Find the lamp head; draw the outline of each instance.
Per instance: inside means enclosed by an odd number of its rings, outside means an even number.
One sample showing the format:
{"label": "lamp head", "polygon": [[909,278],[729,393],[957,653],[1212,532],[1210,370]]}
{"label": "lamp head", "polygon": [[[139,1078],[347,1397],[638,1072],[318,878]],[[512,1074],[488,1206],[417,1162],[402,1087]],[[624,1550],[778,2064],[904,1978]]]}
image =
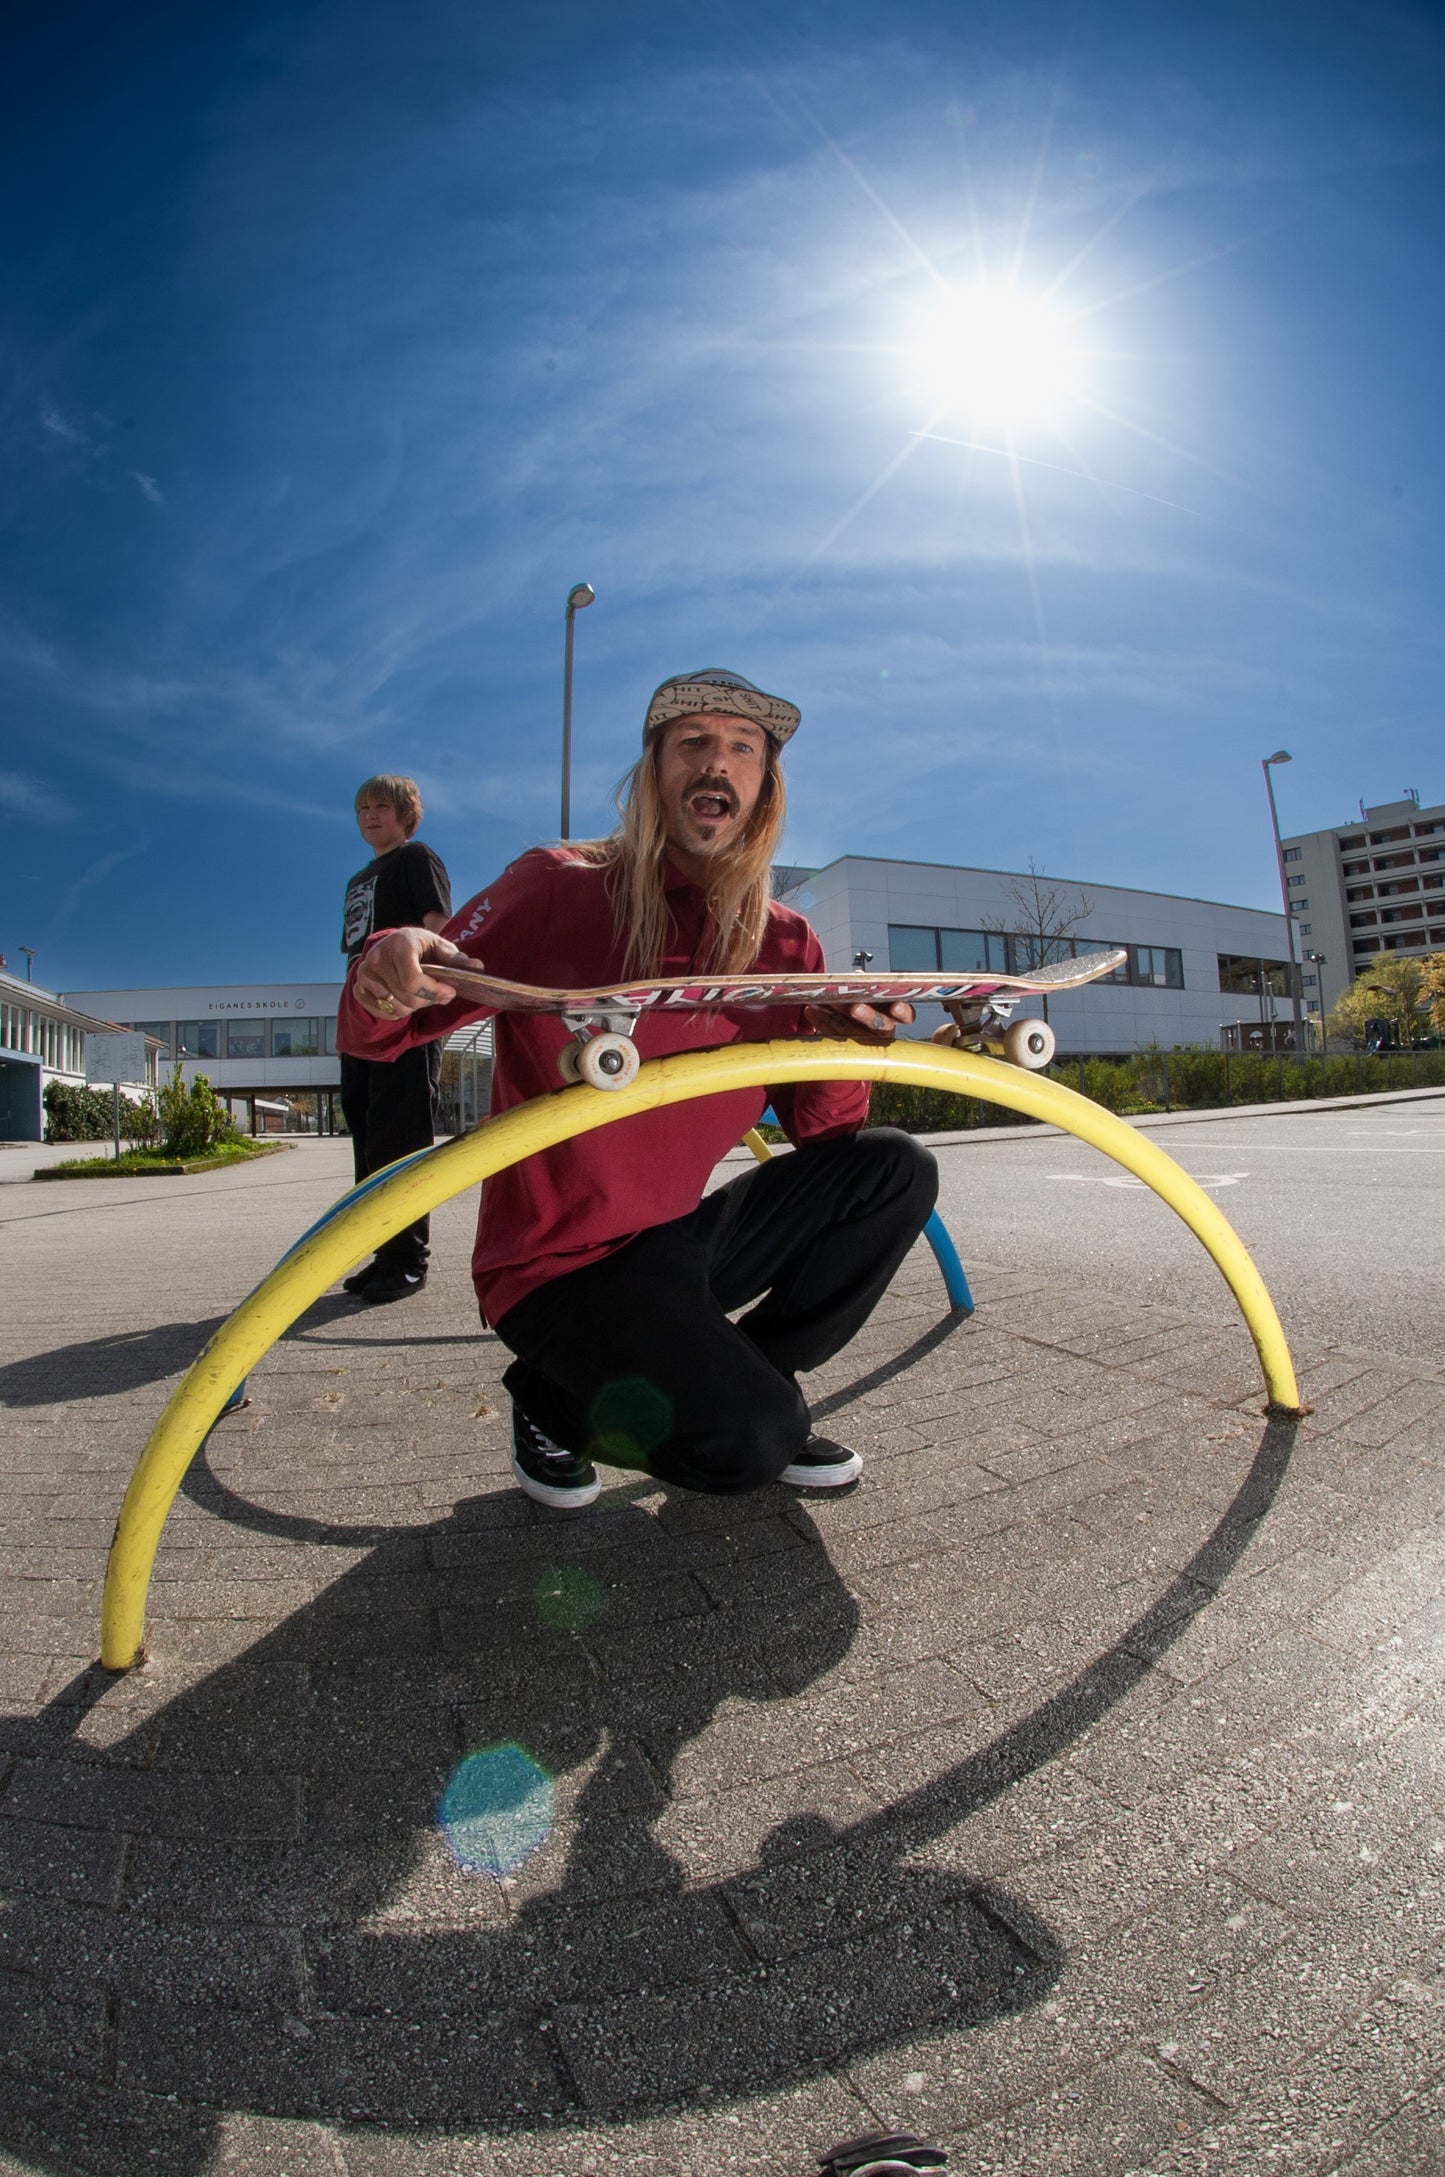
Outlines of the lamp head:
{"label": "lamp head", "polygon": [[595,592],[589,584],[581,583],[574,586],[568,594],[567,609],[569,613],[586,607],[595,601]]}
{"label": "lamp head", "polygon": [[1284,750],[1278,750],[1263,761],[1267,766],[1287,763],[1292,760],[1290,753]]}

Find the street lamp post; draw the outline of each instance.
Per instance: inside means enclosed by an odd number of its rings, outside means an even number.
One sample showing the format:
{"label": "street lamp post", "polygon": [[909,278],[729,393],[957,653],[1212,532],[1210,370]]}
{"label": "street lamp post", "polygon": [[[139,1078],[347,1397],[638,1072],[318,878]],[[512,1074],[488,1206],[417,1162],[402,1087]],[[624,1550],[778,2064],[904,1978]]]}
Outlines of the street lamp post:
{"label": "street lamp post", "polygon": [[1285,919],[1289,978],[1291,989],[1295,1051],[1298,1056],[1303,1056],[1303,1027],[1300,988],[1296,974],[1293,919],[1271,772],[1271,767],[1292,761],[1289,751],[1279,750],[1262,761],[1270,810],[1281,896]]}
{"label": "street lamp post", "polygon": [[570,835],[571,712],[572,694],[574,619],[577,611],[591,605],[595,599],[595,592],[588,583],[581,583],[573,586],[566,599],[565,626],[560,836],[565,841]]}

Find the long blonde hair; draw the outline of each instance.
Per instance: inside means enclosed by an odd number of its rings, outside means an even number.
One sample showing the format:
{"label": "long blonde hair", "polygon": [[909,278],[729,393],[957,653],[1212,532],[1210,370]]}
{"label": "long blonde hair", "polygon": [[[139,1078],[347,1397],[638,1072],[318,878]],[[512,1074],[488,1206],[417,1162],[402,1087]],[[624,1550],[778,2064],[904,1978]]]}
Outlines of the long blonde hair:
{"label": "long blonde hair", "polygon": [[[620,822],[606,838],[566,843],[579,860],[611,871],[609,890],[616,934],[625,945],[622,973],[627,979],[658,976],[673,930],[665,892],[668,852],[665,816],[657,779],[656,756],[661,734],[654,733],[640,758],[618,785],[616,797]],[[766,930],[771,892],[771,870],[786,821],[786,794],[776,744],[765,735],[767,766],[757,802],[738,845],[710,867],[705,889],[709,924],[694,967],[703,974],[744,973],[755,961]]]}

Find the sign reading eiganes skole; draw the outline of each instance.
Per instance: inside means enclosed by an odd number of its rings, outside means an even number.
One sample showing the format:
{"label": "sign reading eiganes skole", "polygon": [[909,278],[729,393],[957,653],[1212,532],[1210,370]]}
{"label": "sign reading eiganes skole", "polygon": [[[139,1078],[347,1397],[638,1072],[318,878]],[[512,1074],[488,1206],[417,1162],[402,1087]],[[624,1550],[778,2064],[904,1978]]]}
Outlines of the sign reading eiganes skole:
{"label": "sign reading eiganes skole", "polygon": [[146,1059],[146,1038],[143,1032],[129,1031],[110,1033],[87,1033],[85,1037],[85,1072],[87,1085],[144,1084],[147,1078]]}
{"label": "sign reading eiganes skole", "polygon": [[196,1018],[207,1018],[230,1012],[264,1012],[269,1014],[289,1009],[306,1013],[314,1001],[306,997],[239,997],[219,996],[205,998],[198,1007]]}

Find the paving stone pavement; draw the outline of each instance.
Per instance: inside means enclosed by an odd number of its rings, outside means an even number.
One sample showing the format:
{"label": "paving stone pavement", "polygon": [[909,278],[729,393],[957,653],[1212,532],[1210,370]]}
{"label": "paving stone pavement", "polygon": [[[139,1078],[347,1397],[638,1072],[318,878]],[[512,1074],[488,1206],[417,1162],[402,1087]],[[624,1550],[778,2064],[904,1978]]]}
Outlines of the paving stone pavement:
{"label": "paving stone pavement", "polygon": [[[168,1388],[214,1324],[345,1181],[344,1145],[320,1143],[237,1174],[5,1189],[6,1353],[1,1372],[6,1597],[0,1766],[0,2170],[211,2177],[801,2177],[830,2140],[886,2124],[938,2137],[960,2173],[1402,2177],[1445,2170],[1443,1453],[1445,1372],[1334,1347],[1296,1354],[1313,1414],[1298,1427],[1264,1420],[1255,1355],[1225,1296],[1206,1322],[969,1262],[978,1314],[950,1320],[932,1258],[920,1248],[865,1335],[811,1386],[817,1411],[866,1455],[864,1485],[844,1498],[692,1499],[615,1472],[587,1515],[545,1514],[509,1486],[499,1346],[478,1332],[465,1273],[470,1200],[437,1216],[438,1274],[405,1306],[370,1312],[333,1293],[256,1370],[249,1407],[218,1425],[173,1510],[156,1567],[150,1662],[113,1680],[94,1665],[103,1559],[123,1486]],[[497,1775],[470,1829],[438,1821],[448,1782]]]}

